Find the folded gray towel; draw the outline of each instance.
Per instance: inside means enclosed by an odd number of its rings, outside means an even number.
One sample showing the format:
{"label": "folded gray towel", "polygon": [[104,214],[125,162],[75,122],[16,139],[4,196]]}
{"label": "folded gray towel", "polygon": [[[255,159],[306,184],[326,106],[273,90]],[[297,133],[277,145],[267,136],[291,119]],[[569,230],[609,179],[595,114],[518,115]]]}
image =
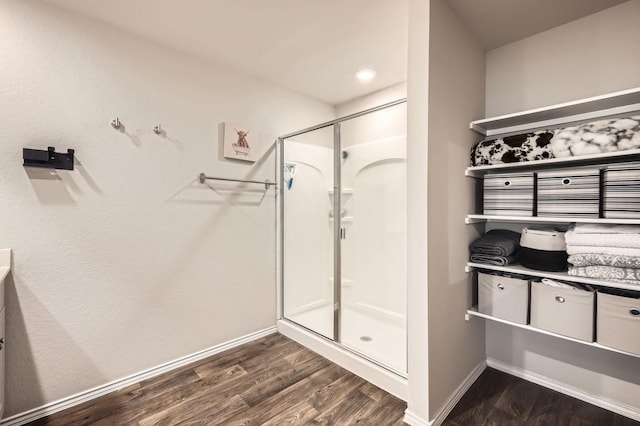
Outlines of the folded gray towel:
{"label": "folded gray towel", "polygon": [[516,252],[519,247],[520,233],[514,231],[502,229],[494,229],[496,230],[491,230],[473,242],[470,246],[471,253],[476,253],[494,256],[499,256],[506,257]]}
{"label": "folded gray towel", "polygon": [[508,256],[495,256],[477,253],[472,253],[470,257],[470,261],[476,263],[480,263],[493,265],[498,266],[503,266],[515,263],[517,263],[517,253],[514,253]]}

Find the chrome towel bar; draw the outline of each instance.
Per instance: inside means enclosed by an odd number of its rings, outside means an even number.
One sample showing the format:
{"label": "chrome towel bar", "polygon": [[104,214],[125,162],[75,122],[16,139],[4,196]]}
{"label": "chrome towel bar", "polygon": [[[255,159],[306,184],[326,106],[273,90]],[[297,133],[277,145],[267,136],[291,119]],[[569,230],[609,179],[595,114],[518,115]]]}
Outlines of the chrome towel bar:
{"label": "chrome towel bar", "polygon": [[265,189],[269,189],[269,186],[276,185],[276,182],[271,182],[268,180],[263,181],[228,178],[216,177],[206,176],[205,173],[199,173],[199,183],[204,184],[206,180],[211,180],[230,181],[235,182],[250,183],[261,184],[265,185]]}

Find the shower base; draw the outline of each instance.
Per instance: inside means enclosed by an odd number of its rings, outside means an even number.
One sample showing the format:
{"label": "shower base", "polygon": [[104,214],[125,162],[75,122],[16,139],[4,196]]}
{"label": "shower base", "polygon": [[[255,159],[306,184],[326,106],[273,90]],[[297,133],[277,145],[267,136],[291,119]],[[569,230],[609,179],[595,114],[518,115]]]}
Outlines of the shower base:
{"label": "shower base", "polygon": [[301,326],[287,319],[281,319],[277,321],[278,331],[282,334],[333,362],[395,396],[406,401],[408,396],[408,382],[406,378],[389,370],[350,350]]}
{"label": "shower base", "polygon": [[[406,332],[404,322],[393,318],[385,318],[384,316],[355,307],[346,307],[342,309],[341,332],[341,342],[345,347],[362,355],[402,376],[406,376]],[[289,320],[301,325],[326,337],[331,338],[333,334],[333,316],[332,305],[329,304],[296,314],[288,316]]]}

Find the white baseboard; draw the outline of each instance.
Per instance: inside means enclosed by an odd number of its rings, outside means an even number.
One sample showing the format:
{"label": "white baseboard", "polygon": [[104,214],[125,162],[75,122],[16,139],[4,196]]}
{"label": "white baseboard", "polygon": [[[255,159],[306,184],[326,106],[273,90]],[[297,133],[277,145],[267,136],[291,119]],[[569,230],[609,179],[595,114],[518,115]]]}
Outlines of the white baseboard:
{"label": "white baseboard", "polygon": [[139,382],[203,359],[252,341],[273,334],[278,330],[273,326],[223,343],[140,372],[85,391],[4,419],[0,422],[1,426],[15,426],[22,425],[53,414],[91,400]]}
{"label": "white baseboard", "polygon": [[635,408],[622,403],[591,394],[583,390],[532,372],[518,367],[507,364],[492,358],[487,358],[487,365],[492,368],[559,392],[570,396],[637,421],[640,421],[640,412]]}
{"label": "white baseboard", "polygon": [[456,389],[435,416],[433,420],[428,421],[416,415],[408,409],[405,412],[404,422],[412,426],[440,426],[451,412],[456,405],[485,369],[487,365],[486,361],[483,360],[472,370]]}
{"label": "white baseboard", "polygon": [[455,406],[487,367],[487,362],[484,360],[473,369],[453,393],[431,421],[431,426],[440,426],[451,412]]}
{"label": "white baseboard", "polygon": [[409,425],[412,426],[431,426],[429,422],[416,415],[408,409],[407,409],[404,416],[403,421]]}

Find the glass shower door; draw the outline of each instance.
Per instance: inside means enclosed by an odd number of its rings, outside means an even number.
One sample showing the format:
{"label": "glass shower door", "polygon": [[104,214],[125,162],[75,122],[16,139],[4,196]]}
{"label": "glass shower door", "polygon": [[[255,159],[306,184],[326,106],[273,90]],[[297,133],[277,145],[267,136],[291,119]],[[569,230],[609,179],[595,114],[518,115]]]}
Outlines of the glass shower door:
{"label": "glass shower door", "polygon": [[323,124],[315,130],[299,132],[282,139],[280,144],[282,237],[282,305],[284,318],[335,341],[343,347],[401,375],[406,375],[406,283],[406,215],[406,103],[399,101]]}
{"label": "glass shower door", "polygon": [[334,139],[332,126],[299,135],[282,141],[281,145],[283,189],[282,195],[283,235],[282,243],[283,263],[283,313],[285,318],[330,339],[334,339],[334,251],[333,183],[334,167]]}
{"label": "glass shower door", "polygon": [[340,133],[341,145],[340,177],[342,193],[341,214],[343,233],[340,241],[341,257],[341,267],[340,340],[343,345],[401,374],[406,373],[406,193],[406,104],[401,104],[341,123]]}

